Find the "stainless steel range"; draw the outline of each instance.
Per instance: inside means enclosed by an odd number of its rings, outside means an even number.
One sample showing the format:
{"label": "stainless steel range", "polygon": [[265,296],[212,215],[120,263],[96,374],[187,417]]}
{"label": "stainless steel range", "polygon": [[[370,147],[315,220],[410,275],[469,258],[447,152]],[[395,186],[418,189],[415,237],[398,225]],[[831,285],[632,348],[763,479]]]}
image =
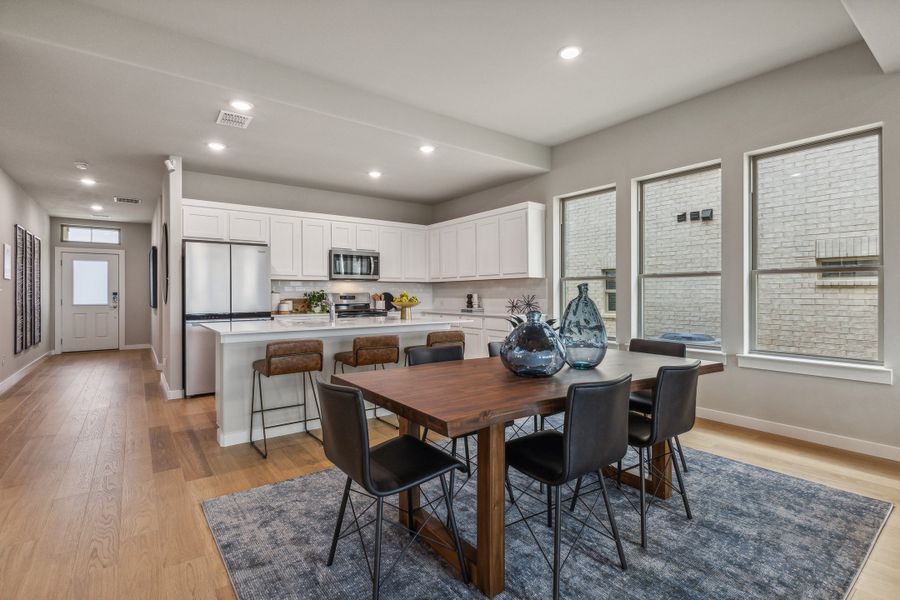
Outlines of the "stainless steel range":
{"label": "stainless steel range", "polygon": [[387,311],[375,309],[371,307],[371,298],[369,293],[365,292],[360,292],[356,293],[333,293],[329,294],[329,301],[334,304],[336,316],[339,318],[358,317],[383,317],[387,316]]}

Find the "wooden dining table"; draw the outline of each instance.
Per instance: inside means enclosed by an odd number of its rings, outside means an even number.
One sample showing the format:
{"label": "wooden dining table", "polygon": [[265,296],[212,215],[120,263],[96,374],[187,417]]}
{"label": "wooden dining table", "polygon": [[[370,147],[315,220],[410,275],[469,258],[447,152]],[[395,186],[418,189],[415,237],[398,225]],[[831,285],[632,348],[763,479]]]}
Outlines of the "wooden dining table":
{"label": "wooden dining table", "polygon": [[[333,383],[359,388],[366,400],[398,415],[400,435],[420,436],[420,426],[447,437],[477,434],[477,532],[474,546],[463,539],[463,551],[472,583],[488,597],[494,597],[505,589],[505,430],[508,421],[536,415],[548,416],[564,410],[568,388],[573,384],[609,380],[632,373],[632,391],[653,389],[660,366],[692,364],[694,360],[610,349],[600,366],[589,370],[564,369],[551,378],[518,377],[506,369],[499,358],[484,358],[428,364],[411,367],[332,375]],[[420,494],[416,491],[400,496],[400,517],[406,526],[425,527],[426,537],[436,541],[430,546],[456,569],[460,568],[449,533],[440,519],[430,519],[420,504]],[[665,459],[664,444],[660,444],[651,452],[655,467],[647,486],[663,498],[671,493],[671,461]],[[700,375],[724,371],[724,366],[721,362],[701,361]],[[626,472],[623,483],[633,485],[639,483],[638,477]],[[411,513],[413,523],[405,522]]]}

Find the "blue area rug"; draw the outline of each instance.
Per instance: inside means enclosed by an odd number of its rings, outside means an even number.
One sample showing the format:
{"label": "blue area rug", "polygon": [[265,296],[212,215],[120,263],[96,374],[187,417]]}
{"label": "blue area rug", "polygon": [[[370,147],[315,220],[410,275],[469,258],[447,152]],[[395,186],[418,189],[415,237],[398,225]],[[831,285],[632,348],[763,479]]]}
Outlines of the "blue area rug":
{"label": "blue area rug", "polygon": [[[649,549],[641,549],[635,489],[608,484],[628,562],[627,572],[619,570],[613,541],[587,528],[562,569],[562,598],[705,598],[716,599],[783,598],[844,599],[892,508],[890,504],[694,450],[685,449],[690,470],[685,479],[695,518],[686,520],[679,495],[653,505],[648,518]],[[340,541],[333,567],[325,565],[345,477],[335,469],[330,470],[209,500],[202,506],[239,599],[359,599],[371,596],[369,575],[358,535]],[[483,598],[477,588],[464,586],[442,559],[417,541],[391,572],[381,597],[405,599]],[[506,590],[500,599],[550,598],[551,571],[524,523],[508,526],[506,542]],[[456,514],[463,537],[475,540],[475,473],[457,494]],[[396,528],[385,526],[383,574],[410,537]],[[552,553],[552,531],[538,519],[530,523],[549,557]],[[574,518],[566,519],[563,513],[563,557],[581,526]],[[541,500],[522,497],[523,511],[541,511]],[[575,511],[585,517],[595,496],[588,495]],[[369,505],[366,497],[354,496],[357,512]],[[424,488],[428,498],[439,498],[438,485]],[[513,472],[513,485],[524,488],[529,482]],[[517,510],[507,509],[507,523],[519,519]],[[363,531],[367,545],[373,541],[373,527]],[[385,519],[397,520],[396,510],[386,508]],[[601,500],[596,506],[595,513],[606,518]]]}

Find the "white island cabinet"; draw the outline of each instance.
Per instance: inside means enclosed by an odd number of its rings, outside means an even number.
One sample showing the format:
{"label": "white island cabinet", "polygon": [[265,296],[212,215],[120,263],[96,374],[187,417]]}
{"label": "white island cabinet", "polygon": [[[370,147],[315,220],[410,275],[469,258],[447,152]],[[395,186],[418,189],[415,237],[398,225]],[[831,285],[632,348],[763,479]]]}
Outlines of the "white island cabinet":
{"label": "white island cabinet", "polygon": [[[471,322],[466,318],[457,316],[442,317],[417,314],[410,321],[397,318],[344,318],[331,323],[328,318],[281,318],[269,321],[251,321],[228,323],[208,323],[203,326],[216,333],[216,396],[215,400],[218,443],[223,446],[245,443],[250,440],[251,368],[253,361],[264,358],[267,343],[281,340],[320,339],[324,344],[323,371],[312,375],[322,381],[331,381],[334,353],[351,350],[354,337],[370,335],[398,335],[400,340],[399,364],[386,366],[392,368],[403,365],[403,347],[424,344],[428,332],[464,326]],[[262,384],[266,409],[298,403],[303,396],[301,375],[283,375],[263,379]],[[298,407],[265,413],[268,426],[295,421],[300,417]],[[307,412],[310,430],[320,428],[315,402],[309,390]],[[269,437],[304,431],[303,423],[268,430]],[[260,438],[262,434],[258,417],[254,425],[254,439]]]}

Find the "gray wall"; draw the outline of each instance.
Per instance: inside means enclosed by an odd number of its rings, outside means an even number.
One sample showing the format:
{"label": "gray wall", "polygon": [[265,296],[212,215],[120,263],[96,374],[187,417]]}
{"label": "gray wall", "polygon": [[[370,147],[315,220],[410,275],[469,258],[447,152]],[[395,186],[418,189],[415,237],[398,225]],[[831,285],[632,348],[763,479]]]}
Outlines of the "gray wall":
{"label": "gray wall", "polygon": [[898,387],[737,368],[734,354],[743,351],[744,272],[742,239],[744,231],[744,152],[878,122],[883,122],[884,307],[884,364],[900,369],[900,314],[890,308],[900,303],[900,273],[894,261],[900,254],[900,140],[900,74],[884,75],[862,42],[783,68],[553,148],[552,172],[447,202],[434,207],[435,222],[524,201],[551,202],[554,196],[608,184],[617,185],[618,334],[620,342],[632,338],[632,230],[631,179],[716,159],[722,160],[722,339],[729,363],[725,374],[706,377],[701,386],[700,405],[716,410],[900,447],[900,407]]}
{"label": "gray wall", "polygon": [[419,224],[428,224],[432,222],[432,206],[388,199],[294,186],[188,171],[183,171],[183,197],[203,200],[225,202],[292,210],[306,211],[364,218],[371,218]]}
{"label": "gray wall", "polygon": [[[147,223],[133,223],[86,220],[52,217],[50,221],[51,255],[55,254],[55,247],[74,248],[78,247],[120,249],[125,251],[125,283],[119,287],[124,299],[125,336],[124,345],[151,344],[151,314],[149,306],[149,290],[148,257],[151,235],[151,226]],[[63,223],[120,228],[122,245],[105,245],[72,243],[60,241],[61,227]],[[56,263],[51,260],[51,282],[55,281]],[[55,314],[50,314],[51,328],[55,329]],[[55,289],[51,296],[51,306],[56,306]]]}
{"label": "gray wall", "polygon": [[[50,273],[51,255],[49,237],[49,218],[45,210],[27,195],[4,171],[0,170],[0,260],[2,260],[2,244],[10,244],[13,255],[13,278],[9,280],[2,279],[2,262],[0,262],[0,382],[24,367],[49,351],[52,337],[49,325],[50,321],[50,291],[52,279]],[[41,263],[42,283],[42,342],[14,356],[15,228],[16,223],[42,238],[42,259]]]}

